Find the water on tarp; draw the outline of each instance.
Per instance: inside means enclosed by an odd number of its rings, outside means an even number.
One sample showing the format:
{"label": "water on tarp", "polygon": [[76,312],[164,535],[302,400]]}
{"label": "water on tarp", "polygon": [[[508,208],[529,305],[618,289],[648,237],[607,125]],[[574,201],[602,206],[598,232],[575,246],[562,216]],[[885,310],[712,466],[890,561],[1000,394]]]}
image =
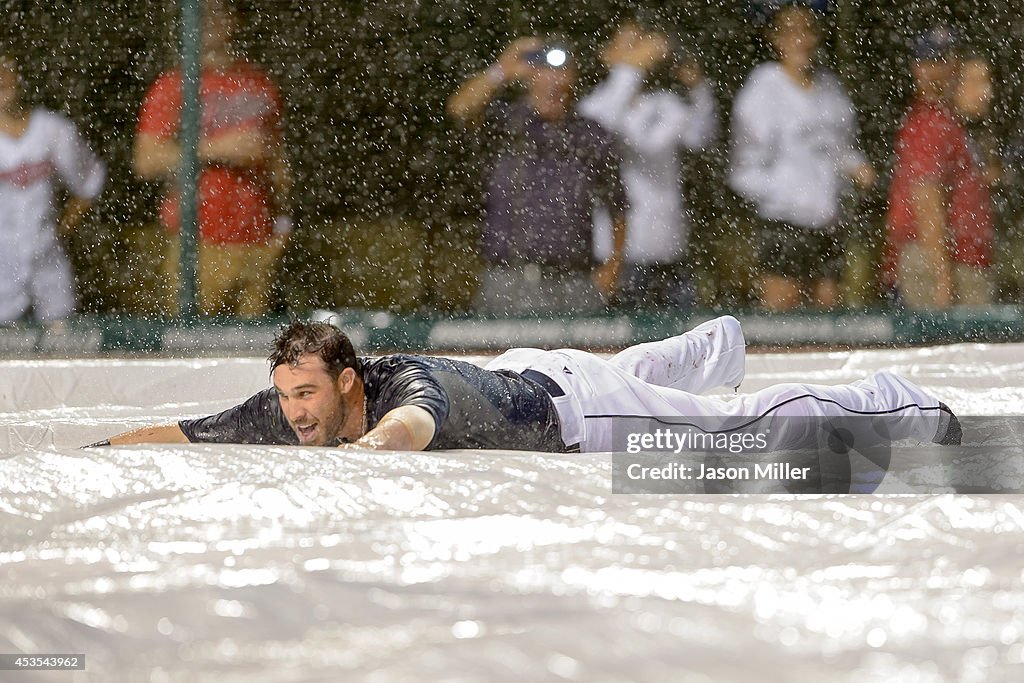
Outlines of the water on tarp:
{"label": "water on tarp", "polygon": [[[1024,664],[1024,496],[698,496],[611,495],[610,455],[464,451],[419,454],[222,445],[156,446],[80,450],[78,446],[132,427],[221,410],[268,385],[264,360],[199,360],[7,362],[0,408],[0,652],[86,654],[86,672],[3,673],[2,680],[63,681],[590,681],[1016,681]],[[959,345],[909,350],[751,355],[744,392],[785,381],[848,382],[883,368],[906,374],[964,414],[1024,415],[1024,346]]]}

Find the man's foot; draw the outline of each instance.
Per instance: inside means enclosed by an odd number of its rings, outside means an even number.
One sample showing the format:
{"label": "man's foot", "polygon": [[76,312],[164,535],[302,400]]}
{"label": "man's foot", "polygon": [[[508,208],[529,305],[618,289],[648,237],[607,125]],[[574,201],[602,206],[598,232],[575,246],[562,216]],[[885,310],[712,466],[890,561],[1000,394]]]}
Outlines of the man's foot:
{"label": "man's foot", "polygon": [[939,402],[940,417],[939,424],[934,440],[933,438],[934,443],[945,446],[956,445],[961,445],[962,441],[962,427],[958,418],[946,404]]}

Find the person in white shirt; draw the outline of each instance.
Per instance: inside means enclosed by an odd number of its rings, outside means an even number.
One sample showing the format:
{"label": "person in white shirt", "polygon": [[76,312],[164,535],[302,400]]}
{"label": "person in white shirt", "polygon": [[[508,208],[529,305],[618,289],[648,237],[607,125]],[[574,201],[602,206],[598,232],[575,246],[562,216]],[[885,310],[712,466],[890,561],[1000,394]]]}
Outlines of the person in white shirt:
{"label": "person in white shirt", "polygon": [[[30,312],[36,319],[45,322],[62,320],[75,309],[74,283],[71,267],[57,234],[67,235],[74,231],[91,202],[101,191],[105,178],[105,166],[89,149],[69,120],[60,114],[40,108],[25,110],[20,101],[20,79],[16,63],[12,58],[0,54],[0,323],[23,320]],[[58,221],[55,203],[55,181],[58,177],[72,194]]]}
{"label": "person in white shirt", "polygon": [[770,311],[790,310],[806,299],[826,309],[838,305],[838,277],[841,266],[843,243],[837,231],[841,195],[850,181],[865,191],[875,183],[875,173],[863,153],[855,147],[856,127],[853,105],[835,75],[815,65],[814,57],[821,37],[812,10],[800,4],[785,4],[774,13],[769,37],[779,61],[762,63],[751,72],[735,99],[731,122],[731,169],[727,180],[732,190],[752,207],[760,224],[760,260],[763,271],[762,303]]}
{"label": "person in white shirt", "polygon": [[[666,35],[627,21],[604,49],[602,58],[609,69],[608,77],[577,104],[580,114],[595,121],[616,136],[622,148],[622,177],[628,201],[626,239],[617,299],[620,304],[636,307],[692,305],[692,293],[686,276],[689,222],[683,199],[680,151],[703,149],[716,137],[718,130],[714,93],[695,57],[672,47]],[[595,213],[594,251],[598,261],[604,261],[612,251],[611,223],[604,211]],[[676,91],[680,85],[687,91],[685,97]]]}

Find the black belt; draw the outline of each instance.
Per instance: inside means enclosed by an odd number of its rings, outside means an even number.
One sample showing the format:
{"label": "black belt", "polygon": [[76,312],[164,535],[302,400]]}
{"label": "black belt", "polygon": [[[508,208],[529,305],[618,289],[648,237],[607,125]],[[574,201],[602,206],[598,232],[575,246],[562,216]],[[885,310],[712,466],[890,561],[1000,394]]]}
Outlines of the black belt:
{"label": "black belt", "polygon": [[531,369],[526,369],[519,373],[519,375],[539,385],[552,397],[560,397],[566,394],[556,382],[546,375],[538,371]]}
{"label": "black belt", "polygon": [[[531,369],[526,369],[519,373],[520,376],[541,386],[552,398],[564,396],[565,392],[555,381],[548,376],[538,371]],[[566,445],[564,452],[571,453],[580,453],[580,443],[570,445]]]}

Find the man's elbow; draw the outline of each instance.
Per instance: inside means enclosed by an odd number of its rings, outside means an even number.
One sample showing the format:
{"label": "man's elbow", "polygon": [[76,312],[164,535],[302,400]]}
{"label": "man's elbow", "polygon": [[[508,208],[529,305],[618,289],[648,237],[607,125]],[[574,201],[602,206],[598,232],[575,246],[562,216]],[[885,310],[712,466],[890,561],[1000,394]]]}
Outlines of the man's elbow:
{"label": "man's elbow", "polygon": [[422,451],[426,449],[432,441],[436,431],[436,426],[433,416],[426,410],[418,406],[409,405],[400,407],[390,412],[385,418],[396,426],[396,431],[402,433],[398,450]]}
{"label": "man's elbow", "polygon": [[457,93],[448,100],[446,107],[448,117],[463,127],[476,127],[480,122],[482,110],[472,105],[461,93]]}

